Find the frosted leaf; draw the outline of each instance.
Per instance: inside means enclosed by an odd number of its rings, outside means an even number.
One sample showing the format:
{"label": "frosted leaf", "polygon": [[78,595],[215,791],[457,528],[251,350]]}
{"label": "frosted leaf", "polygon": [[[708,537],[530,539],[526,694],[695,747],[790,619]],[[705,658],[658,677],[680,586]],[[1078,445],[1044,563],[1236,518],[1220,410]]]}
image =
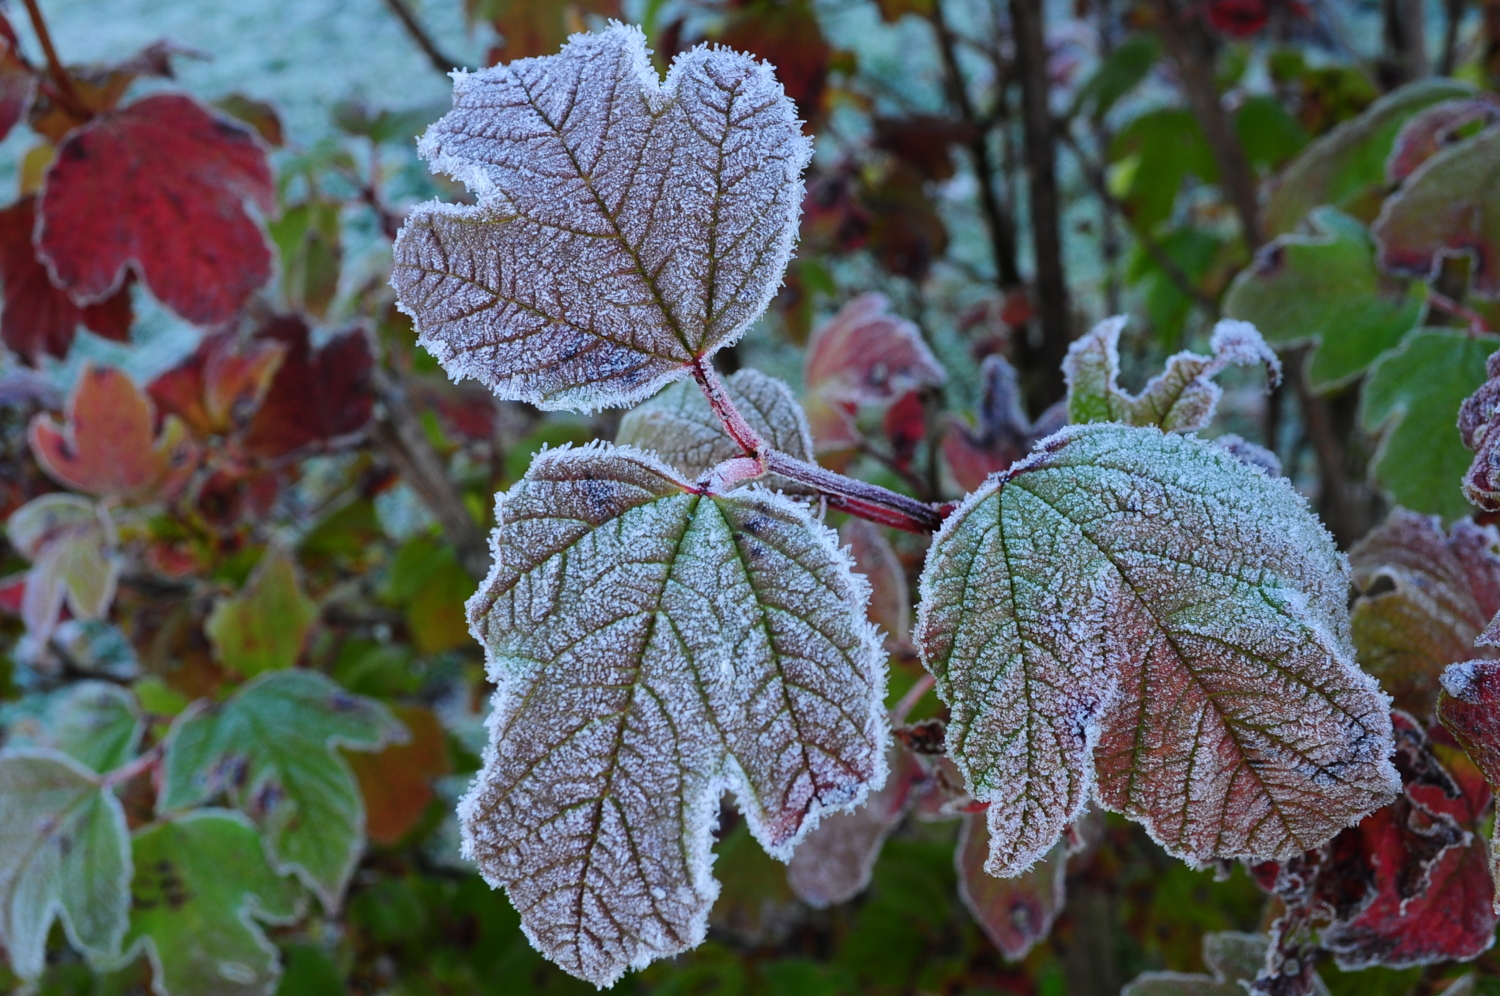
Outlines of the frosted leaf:
{"label": "frosted leaf", "polygon": [[950,710],[948,749],[976,799],[990,803],[991,873],[1016,874],[1046,853],[1087,800],[1097,767],[1099,802],[1142,823],[1172,853],[1197,863],[1238,856],[1284,857],[1316,845],[1388,800],[1399,784],[1388,759],[1392,741],[1386,698],[1353,663],[1346,609],[1348,565],[1290,485],[1250,467],[1217,446],[1188,437],[1114,425],[1072,426],[1040,443],[1037,453],[972,494],[947,520],[934,541],[924,573],[916,640]]}
{"label": "frosted leaf", "polygon": [[34,979],[44,969],[47,935],[55,918],[60,919],[72,946],[93,958],[105,958],[117,953],[127,925],[131,863],[127,826],[123,810],[111,790],[101,785],[97,776],[66,755],[53,750],[22,748],[0,754],[0,940],[17,975]]}
{"label": "frosted leaf", "polygon": [[[1213,976],[1175,972],[1144,972],[1123,988],[1121,996],[1244,996],[1265,964],[1269,940],[1266,935],[1228,932],[1203,935],[1203,959]],[[1312,973],[1309,996],[1327,996],[1329,991],[1320,976]]]}
{"label": "frosted leaf", "polygon": [[1067,406],[1070,423],[1117,422],[1135,426],[1156,425],[1167,431],[1188,432],[1202,429],[1210,423],[1223,392],[1212,379],[1230,366],[1265,364],[1274,383],[1280,377],[1280,363],[1252,324],[1227,318],[1215,326],[1210,343],[1213,354],[1210,358],[1185,351],[1168,358],[1165,371],[1150,380],[1139,394],[1131,395],[1116,384],[1119,371],[1118,339],[1128,319],[1121,315],[1101,322],[1071,346],[1063,367],[1068,386]]}
{"label": "frosted leaf", "polygon": [[474,376],[503,398],[528,401],[549,409],[631,405],[688,373],[689,363],[737,340],[769,303],[781,281],[795,238],[803,191],[800,176],[812,149],[770,66],[740,53],[701,46],[676,57],[664,84],[651,66],[641,30],[615,24],[600,33],[574,35],[557,55],[519,60],[471,74],[455,73],[455,108],[426,132],[418,147],[433,169],[462,181],[479,199],[475,207],[429,202],[412,211],[396,242],[392,281],[404,310],[414,317],[420,340],[454,377]]}
{"label": "frosted leaf", "polygon": [[[689,478],[696,479],[721,462],[745,455],[740,447],[727,433],[695,382],[677,382],[622,417],[615,443],[653,451]],[[748,367],[724,378],[723,385],[731,401],[767,444],[796,458],[814,462],[812,439],[806,418],[788,384]],[[760,482],[770,490],[804,490],[790,481],[771,474]]]}
{"label": "frosted leaf", "polygon": [[1011,878],[997,878],[985,870],[989,849],[982,816],[968,813],[963,820],[954,859],[961,899],[972,916],[1008,961],[1021,961],[1039,941],[1047,937],[1064,904],[1068,850],[1064,842],[1059,842],[1025,874]]}
{"label": "frosted leaf", "polygon": [[12,513],[7,523],[7,535],[14,550],[31,561],[20,612],[33,639],[44,645],[54,631],[65,603],[77,619],[103,619],[114,599],[120,564],[116,552],[118,535],[108,509],[81,496],[65,493],[50,493],[34,499]]}
{"label": "frosted leaf", "polygon": [[95,772],[108,772],[125,764],[134,757],[145,726],[134,696],[129,690],[105,681],[86,680],[73,683],[45,695],[31,695],[14,704],[0,705],[0,728],[5,746],[49,748],[61,751]]}
{"label": "frosted leaf", "polygon": [[493,885],[504,885],[533,944],[567,971],[602,986],[628,970],[699,943],[717,887],[709,872],[710,837],[723,791],[732,788],[752,833],[772,855],[784,859],[821,813],[855,805],[885,777],[884,658],[876,631],[864,618],[867,589],[833,534],[793,502],[757,488],[717,496],[700,493],[654,456],[632,448],[600,445],[544,452],[498,504],[494,568],[468,606],[473,633],[486,647],[491,679],[498,685],[483,772],[460,806],[466,850]]}

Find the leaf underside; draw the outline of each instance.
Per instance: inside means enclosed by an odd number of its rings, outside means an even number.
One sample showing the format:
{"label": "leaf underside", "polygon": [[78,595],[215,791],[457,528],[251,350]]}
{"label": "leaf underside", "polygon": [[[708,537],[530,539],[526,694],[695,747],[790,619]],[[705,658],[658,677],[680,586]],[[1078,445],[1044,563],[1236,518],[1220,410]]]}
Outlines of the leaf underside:
{"label": "leaf underside", "polygon": [[953,715],[946,742],[975,799],[990,803],[991,873],[1015,875],[1043,856],[1093,793],[1102,805],[1142,823],[1169,852],[1190,861],[1300,854],[1387,801],[1399,784],[1389,761],[1391,729],[1385,696],[1353,663],[1345,603],[1349,568],[1291,487],[1196,439],[1115,425],[1071,426],[1041,443],[1035,456],[970,495],[935,538],[923,577],[917,642]]}
{"label": "leaf underside", "polygon": [[794,243],[802,195],[800,175],[812,149],[769,66],[728,50],[699,47],[676,58],[664,83],[657,78],[639,28],[615,25],[601,33],[574,36],[558,55],[522,60],[455,78],[455,108],[428,131],[419,148],[434,170],[463,181],[479,198],[474,207],[429,202],[413,210],[396,243],[393,283],[424,344],[454,376],[474,376],[504,398],[529,401],[545,408],[593,409],[633,404],[688,373],[689,364],[736,340],[771,302]]}
{"label": "leaf underside", "polygon": [[723,790],[731,788],[753,834],[770,853],[784,859],[820,813],[856,804],[884,778],[883,658],[877,634],[863,616],[868,591],[830,531],[789,500],[757,488],[716,496],[696,493],[656,457],[631,448],[592,446],[544,452],[498,504],[495,568],[468,605],[475,636],[485,645],[497,693],[484,769],[460,808],[466,849],[492,884],[505,886],[534,945],[572,974],[605,986],[627,970],[699,943],[717,887],[709,872],[710,839]]}

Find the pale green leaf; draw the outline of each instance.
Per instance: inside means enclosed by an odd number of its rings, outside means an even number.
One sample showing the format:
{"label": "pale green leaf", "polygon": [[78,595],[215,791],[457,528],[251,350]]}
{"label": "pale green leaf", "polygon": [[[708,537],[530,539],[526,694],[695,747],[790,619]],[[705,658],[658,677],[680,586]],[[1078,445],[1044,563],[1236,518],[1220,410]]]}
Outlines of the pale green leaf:
{"label": "pale green leaf", "polygon": [[483,772],[460,806],[466,849],[491,883],[505,886],[534,945],[569,972],[604,986],[636,966],[698,944],[718,887],[709,870],[711,837],[723,791],[731,789],[751,831],[767,851],[784,859],[821,813],[855,805],[885,776],[884,653],[864,611],[868,590],[831,532],[800,505],[757,487],[720,495],[704,494],[655,457],[632,447],[592,446],[544,452],[498,505],[493,572],[469,603],[470,620],[486,650],[497,693]]}
{"label": "pale green leaf", "polygon": [[1420,318],[1423,300],[1422,288],[1386,278],[1375,265],[1375,248],[1364,225],[1333,207],[1316,208],[1311,215],[1316,235],[1286,234],[1260,253],[1254,265],[1238,274],[1223,302],[1224,314],[1253,323],[1270,343],[1279,347],[1309,342],[1316,344],[1307,373],[1312,387],[1321,391],[1336,387],[1363,373],[1381,354],[1396,347]]}
{"label": "pale green leaf", "polygon": [[[728,435],[695,382],[677,382],[623,416],[615,442],[654,452],[689,478],[697,478],[721,462],[744,455],[739,445]],[[796,458],[814,462],[812,438],[804,412],[787,384],[747,367],[723,379],[725,390],[737,409],[769,445]],[[770,489],[789,491],[797,486],[774,475],[761,482]]]}
{"label": "pale green leaf", "polygon": [[1245,464],[1224,448],[1195,438],[1115,425],[1071,426],[1039,444],[1035,455],[977,490],[946,520],[928,555],[916,639],[951,714],[947,748],[975,799],[989,803],[990,872],[1015,875],[1043,856],[1090,799],[1142,823],[1169,852],[1197,863],[1232,857],[1285,858],[1317,845],[1387,801],[1400,785],[1388,758],[1393,747],[1387,698],[1354,664],[1347,617],[1348,565],[1291,485]]}
{"label": "pale green leaf", "polygon": [[284,548],[274,545],[268,549],[242,589],[234,595],[218,600],[203,627],[220,662],[248,678],[265,671],[289,668],[296,663],[317,612],[317,605],[304,593],[294,560]]}
{"label": "pale green leaf", "polygon": [[17,703],[0,706],[0,726],[6,747],[40,747],[61,751],[95,772],[106,773],[127,763],[134,755],[144,729],[144,724],[133,695],[128,690],[107,682],[88,680],[72,684],[51,693],[28,696]]}
{"label": "pale green leaf", "polygon": [[261,828],[274,869],[295,872],[319,897],[326,909],[335,910],[363,845],[365,811],[353,774],[336,749],[375,750],[405,738],[405,730],[387,708],[375,701],[351,695],[320,673],[296,669],[269,672],[249,682],[224,704],[196,703],[176,719],[167,737],[159,809],[168,813],[201,804],[223,793]]}
{"label": "pale green leaf", "polygon": [[24,978],[34,978],[44,969],[47,934],[55,918],[60,919],[71,945],[92,959],[106,959],[117,953],[126,928],[131,864],[127,826],[121,804],[93,773],[65,754],[47,749],[20,748],[0,754],[0,941],[8,952],[12,968]]}
{"label": "pale green leaf", "polygon": [[299,916],[301,892],[294,880],[281,877],[267,863],[256,828],[239,813],[205,808],[141,828],[131,840],[135,871],[130,890],[130,923],[125,942],[127,957],[144,948],[154,971],[153,991],[160,996],[270,996],[281,974],[278,953],[257,923],[288,924]]}
{"label": "pale green leaf", "polygon": [[1424,328],[1411,333],[1399,348],[1384,355],[1372,369],[1363,392],[1361,418],[1366,430],[1383,434],[1373,465],[1373,477],[1397,503],[1415,511],[1439,515],[1448,520],[1460,518],[1472,511],[1462,491],[1462,482],[1473,456],[1463,443],[1456,423],[1462,402],[1486,382],[1486,358],[1500,347],[1500,337],[1471,335],[1454,329]]}
{"label": "pale green leaf", "polygon": [[1181,351],[1168,359],[1164,372],[1152,378],[1135,396],[1118,387],[1119,362],[1118,341],[1127,319],[1119,316],[1101,322],[1072,344],[1062,366],[1068,387],[1067,410],[1070,423],[1113,422],[1134,426],[1157,426],[1167,431],[1190,432],[1205,428],[1211,420],[1223,391],[1212,379],[1231,365],[1265,364],[1273,377],[1280,377],[1280,363],[1253,326],[1243,321],[1223,320],[1216,325],[1210,341],[1212,357]]}
{"label": "pale green leaf", "polygon": [[22,605],[22,617],[35,640],[46,641],[56,624],[65,600],[74,616],[85,619],[103,618],[113,600],[120,567],[113,551],[118,540],[112,519],[105,508],[84,497],[66,493],[50,493],[35,499],[13,512],[7,523],[8,538],[18,553],[32,561]]}
{"label": "pale green leaf", "polygon": [[[1269,939],[1266,935],[1230,932],[1205,934],[1203,941],[1203,958],[1213,975],[1203,975],[1174,972],[1145,972],[1124,987],[1121,996],[1244,996],[1265,963]],[[1327,985],[1314,972],[1311,996],[1328,996]]]}
{"label": "pale green leaf", "polygon": [[434,171],[462,181],[479,199],[474,207],[430,202],[412,210],[395,244],[394,284],[403,309],[414,317],[421,341],[455,377],[473,376],[501,396],[550,408],[592,409],[632,404],[690,373],[692,363],[737,340],[771,302],[794,244],[803,191],[800,174],[812,154],[795,109],[767,64],[726,49],[701,46],[676,57],[664,83],[652,67],[641,30],[616,24],[599,33],[574,35],[558,54],[455,75],[455,107],[425,133],[418,147]]}

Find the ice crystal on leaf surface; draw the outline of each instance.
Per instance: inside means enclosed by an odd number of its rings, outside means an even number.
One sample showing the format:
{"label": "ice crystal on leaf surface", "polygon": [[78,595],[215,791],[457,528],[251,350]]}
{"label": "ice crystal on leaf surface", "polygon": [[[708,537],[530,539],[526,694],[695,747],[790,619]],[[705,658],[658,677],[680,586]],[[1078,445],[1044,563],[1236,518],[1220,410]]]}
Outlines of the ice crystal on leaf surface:
{"label": "ice crystal on leaf surface", "polygon": [[736,341],[767,306],[780,282],[794,241],[803,189],[800,175],[812,149],[770,66],[729,50],[698,47],[676,58],[664,84],[652,68],[641,30],[616,24],[601,33],[575,35],[557,56],[519,60],[473,74],[455,74],[455,108],[424,135],[419,148],[434,169],[460,180],[479,198],[476,207],[429,203],[414,210],[396,243],[393,282],[425,345],[454,376],[474,376],[504,398],[529,401],[545,408],[591,409],[632,404],[688,373],[690,363]]}
{"label": "ice crystal on leaf surface", "polygon": [[1045,440],[1033,456],[974,492],[946,521],[928,554],[916,640],[952,712],[947,745],[976,799],[990,803],[991,873],[1015,875],[1043,856],[1093,793],[1105,807],[1140,821],[1170,852],[1195,863],[1240,856],[1275,857],[1301,853],[1388,801],[1400,785],[1388,758],[1392,741],[1387,699],[1353,661],[1346,608],[1348,564],[1290,486],[1197,439],[1118,425],[1073,426]]}
{"label": "ice crystal on leaf surface", "polygon": [[468,605],[474,634],[485,645],[497,691],[483,773],[460,807],[466,850],[493,884],[505,886],[532,941],[568,971],[604,986],[627,970],[699,943],[717,887],[709,872],[709,844],[722,793],[730,788],[754,835],[770,853],[784,859],[821,813],[855,805],[885,777],[884,663],[877,632],[864,617],[867,587],[830,531],[793,502],[755,487],[720,496],[701,493],[654,456],[629,447],[594,446],[541,453],[523,479],[499,499],[493,571]]}

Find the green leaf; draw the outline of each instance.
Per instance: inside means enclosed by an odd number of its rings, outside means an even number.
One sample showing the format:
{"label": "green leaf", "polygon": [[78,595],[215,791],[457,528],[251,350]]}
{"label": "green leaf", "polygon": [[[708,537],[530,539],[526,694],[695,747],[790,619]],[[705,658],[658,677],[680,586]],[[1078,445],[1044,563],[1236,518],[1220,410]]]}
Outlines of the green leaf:
{"label": "green leaf", "polygon": [[301,892],[294,880],[279,877],[267,862],[255,827],[239,813],[205,808],[137,830],[131,842],[135,871],[130,890],[130,924],[126,940],[127,958],[144,948],[148,952],[154,974],[153,992],[161,996],[268,996],[275,991],[281,972],[277,951],[256,922],[276,924],[292,923],[299,915]]}
{"label": "green leaf", "polygon": [[1234,127],[1250,163],[1267,171],[1276,169],[1303,149],[1309,142],[1307,131],[1285,108],[1281,100],[1272,95],[1262,94],[1248,97],[1235,113]]}
{"label": "green leaf", "polygon": [[47,935],[54,918],[60,918],[70,943],[93,961],[116,955],[126,929],[131,861],[127,826],[120,803],[95,775],[69,756],[53,750],[24,748],[0,753],[0,936],[15,971],[24,978],[36,978],[44,967]]}
{"label": "green leaf", "polygon": [[1095,120],[1103,118],[1118,100],[1130,92],[1146,77],[1161,55],[1161,46],[1155,35],[1147,31],[1130,36],[1113,49],[1078,90],[1069,117],[1085,112]]}
{"label": "green leaf", "polygon": [[86,619],[103,618],[113,600],[120,564],[113,552],[118,541],[114,524],[106,508],[76,494],[52,493],[37,497],[12,513],[7,523],[7,534],[13,548],[31,562],[20,614],[34,638],[44,642],[52,632],[65,602],[75,617]]}
{"label": "green leaf", "polygon": [[17,703],[0,706],[0,729],[4,729],[6,746],[50,748],[66,754],[95,772],[105,773],[121,766],[133,758],[144,729],[144,724],[132,692],[110,683],[90,680],[75,683],[46,695],[31,695]]}
{"label": "green leaf", "polygon": [[317,616],[317,605],[303,592],[295,562],[284,548],[274,544],[266,552],[243,588],[234,595],[217,601],[204,626],[218,661],[247,677],[295,665],[312,624]]}
{"label": "green leaf", "polygon": [[466,849],[490,882],[505,887],[536,947],[572,974],[606,986],[626,970],[699,943],[715,893],[709,851],[722,793],[731,789],[753,835],[769,853],[784,860],[818,815],[856,805],[883,776],[885,654],[864,610],[869,591],[831,531],[799,504],[753,486],[717,496],[695,488],[654,456],[633,448],[602,446],[544,452],[498,504],[495,568],[467,607],[497,689],[484,770],[460,806]]}
{"label": "green leaf", "polygon": [[1204,428],[1211,422],[1222,391],[1212,379],[1231,365],[1265,364],[1272,376],[1279,379],[1280,363],[1253,326],[1243,321],[1223,320],[1216,325],[1210,341],[1212,357],[1182,351],[1168,359],[1164,372],[1151,379],[1139,394],[1132,395],[1118,387],[1119,361],[1118,340],[1128,319],[1120,315],[1100,323],[1071,346],[1062,366],[1067,383],[1067,412],[1070,423],[1114,422],[1134,426],[1157,426],[1167,431],[1190,432]]}
{"label": "green leaf", "polygon": [[1451,329],[1425,328],[1412,332],[1396,350],[1386,353],[1372,368],[1363,393],[1361,419],[1367,431],[1382,431],[1383,437],[1373,463],[1373,477],[1397,503],[1415,511],[1439,515],[1448,520],[1460,518],[1471,512],[1460,485],[1473,457],[1460,438],[1457,422],[1460,405],[1486,381],[1485,361],[1500,345],[1500,337],[1471,335]]}
{"label": "green leaf", "polygon": [[1192,113],[1181,108],[1165,108],[1148,112],[1134,119],[1119,132],[1110,149],[1109,160],[1116,163],[1129,160],[1130,168],[1122,174],[1127,180],[1116,193],[1124,203],[1129,217],[1135,225],[1149,232],[1171,216],[1178,192],[1187,176],[1192,175],[1205,182],[1215,182],[1218,176],[1216,161]]}
{"label": "green leaf", "polygon": [[425,535],[417,535],[403,544],[391,566],[385,587],[385,596],[403,608],[413,645],[418,654],[431,655],[460,646],[472,646],[468,624],[463,611],[463,604],[475,591],[475,582],[459,565],[451,547]]}
{"label": "green leaf", "polygon": [[1348,565],[1287,480],[1269,477],[1217,445],[1186,436],[1116,425],[1070,426],[1040,443],[1033,456],[979,489],[946,519],[927,556],[916,641],[950,711],[947,748],[975,799],[989,803],[992,874],[1017,874],[1045,855],[1092,795],[1104,806],[1141,823],[1170,853],[1200,863],[1236,856],[1281,859],[1300,854],[1386,802],[1398,788],[1387,699],[1354,664],[1347,613]]}
{"label": "green leaf", "polygon": [[[1196,302],[1158,263],[1153,255],[1137,245],[1131,253],[1125,276],[1126,284],[1142,294],[1144,315],[1158,342],[1171,346],[1181,341],[1186,322]],[[1209,291],[1205,284],[1221,258],[1228,243],[1222,234],[1196,227],[1183,227],[1166,232],[1159,240],[1160,249],[1193,285]]]}
{"label": "green leaf", "polygon": [[[1269,941],[1265,935],[1230,932],[1206,934],[1203,939],[1203,958],[1213,976],[1172,972],[1150,972],[1140,975],[1123,989],[1122,996],[1244,996],[1264,964]],[[1310,996],[1327,996],[1327,987],[1315,973]]]}
{"label": "green leaf", "polygon": [[1345,383],[1364,372],[1382,353],[1396,347],[1420,318],[1423,301],[1422,288],[1386,279],[1375,264],[1375,247],[1363,225],[1334,207],[1316,208],[1310,215],[1316,234],[1285,234],[1258,255],[1254,265],[1238,274],[1223,302],[1224,314],[1255,324],[1270,344],[1282,346],[1311,341],[1316,344],[1308,371],[1311,387],[1322,392]]}
{"label": "green leaf", "polygon": [[341,222],[341,204],[334,201],[313,200],[286,207],[280,217],[268,223],[268,231],[277,248],[281,266],[281,282],[283,295],[294,310],[304,311],[323,318],[337,291],[342,263]]}
{"label": "green leaf", "polygon": [[1312,209],[1321,205],[1337,206],[1368,220],[1373,217],[1383,192],[1386,160],[1402,125],[1421,109],[1448,99],[1470,96],[1476,91],[1472,86],[1450,79],[1429,78],[1412,83],[1382,97],[1354,119],[1345,122],[1307,147],[1283,172],[1271,192],[1266,205],[1265,218],[1267,233],[1273,236],[1291,232]]}
{"label": "green leaf", "polygon": [[278,872],[293,871],[318,895],[326,910],[335,910],[363,845],[365,811],[353,774],[335,748],[372,751],[405,738],[405,731],[386,707],[372,700],[350,695],[325,676],[304,669],[267,672],[243,686],[225,704],[196,703],[175,720],[167,738],[159,810],[171,812],[198,805],[223,793],[261,828],[272,863]]}

